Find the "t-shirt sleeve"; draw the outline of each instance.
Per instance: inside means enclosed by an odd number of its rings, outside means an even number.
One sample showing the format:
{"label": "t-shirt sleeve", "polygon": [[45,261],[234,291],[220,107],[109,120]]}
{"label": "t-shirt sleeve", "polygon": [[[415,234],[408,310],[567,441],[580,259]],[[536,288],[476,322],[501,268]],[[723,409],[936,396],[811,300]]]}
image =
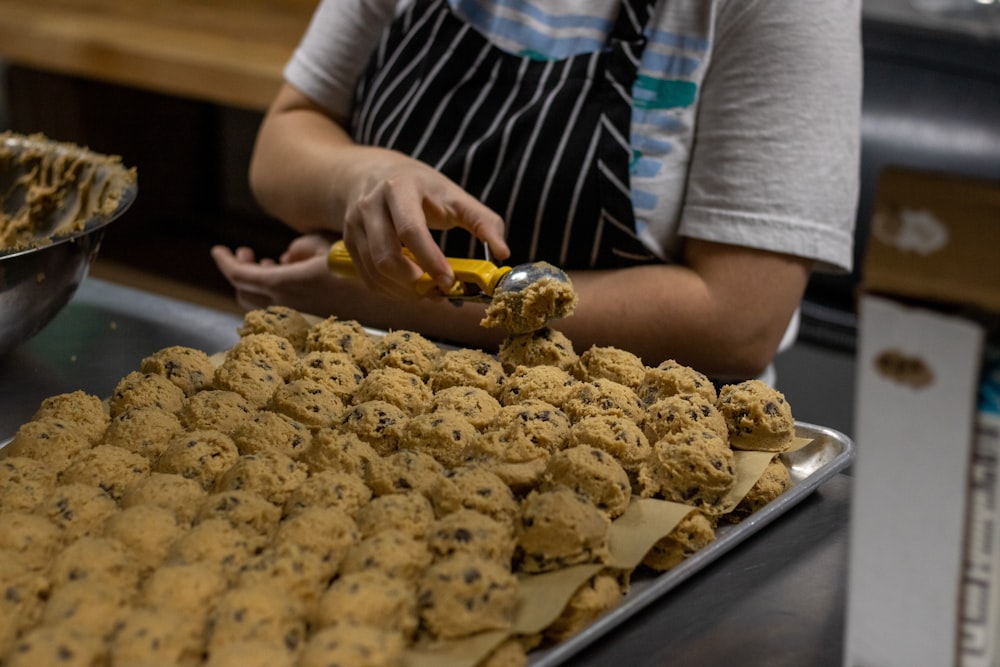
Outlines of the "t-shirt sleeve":
{"label": "t-shirt sleeve", "polygon": [[860,33],[860,0],[828,0],[818,3],[795,0],[743,0],[722,5],[712,58],[702,86],[688,184],[679,231],[682,236],[750,246],[812,258],[822,270],[847,271],[852,268],[855,216],[858,194],[862,68]]}

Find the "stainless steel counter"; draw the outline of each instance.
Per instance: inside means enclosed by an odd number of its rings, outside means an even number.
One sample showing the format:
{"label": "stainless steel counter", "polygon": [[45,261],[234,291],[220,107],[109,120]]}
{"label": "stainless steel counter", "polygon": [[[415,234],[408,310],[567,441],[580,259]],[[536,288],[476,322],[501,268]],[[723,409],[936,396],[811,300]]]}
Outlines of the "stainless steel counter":
{"label": "stainless steel counter", "polygon": [[[757,534],[678,587],[569,659],[569,664],[595,667],[613,664],[640,667],[661,666],[840,667],[843,648],[847,541],[851,477],[839,474]],[[167,345],[187,345],[211,353],[231,347],[242,318],[94,279],[87,279],[66,309],[39,335],[0,361],[0,443],[9,438],[47,396],[79,389],[105,397],[121,377],[137,367],[143,357]]]}

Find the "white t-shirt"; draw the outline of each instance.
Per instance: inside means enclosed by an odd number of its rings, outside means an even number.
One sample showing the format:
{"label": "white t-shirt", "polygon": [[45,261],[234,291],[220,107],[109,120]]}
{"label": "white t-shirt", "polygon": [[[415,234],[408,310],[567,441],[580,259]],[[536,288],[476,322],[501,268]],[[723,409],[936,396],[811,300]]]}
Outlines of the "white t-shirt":
{"label": "white t-shirt", "polygon": [[[666,262],[677,259],[683,237],[761,248],[814,259],[818,270],[851,270],[858,183],[861,94],[860,0],[658,0],[646,30],[647,42],[633,89],[631,192],[638,230],[646,245]],[[302,41],[285,70],[287,81],[333,114],[349,118],[354,86],[384,28],[410,3],[406,0],[322,0]],[[559,58],[600,49],[614,25],[620,2],[589,0],[447,0],[454,11],[502,49],[536,59]]]}

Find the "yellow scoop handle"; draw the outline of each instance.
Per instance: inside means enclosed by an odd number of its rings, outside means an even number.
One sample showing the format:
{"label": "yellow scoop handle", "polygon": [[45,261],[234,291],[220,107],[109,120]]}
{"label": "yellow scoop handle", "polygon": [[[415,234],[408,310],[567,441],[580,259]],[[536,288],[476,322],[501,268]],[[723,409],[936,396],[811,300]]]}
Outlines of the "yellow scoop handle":
{"label": "yellow scoop handle", "polygon": [[[492,296],[501,279],[512,270],[507,266],[499,267],[485,260],[458,258],[446,258],[457,280],[444,296],[450,298],[459,298],[468,296],[464,284],[474,284],[487,296]],[[328,255],[328,266],[331,272],[347,277],[358,277],[353,261],[343,241],[337,241],[332,246]],[[423,295],[435,288],[436,284],[428,274],[424,273],[415,283],[417,293]],[[403,252],[413,260],[413,254],[404,247]]]}

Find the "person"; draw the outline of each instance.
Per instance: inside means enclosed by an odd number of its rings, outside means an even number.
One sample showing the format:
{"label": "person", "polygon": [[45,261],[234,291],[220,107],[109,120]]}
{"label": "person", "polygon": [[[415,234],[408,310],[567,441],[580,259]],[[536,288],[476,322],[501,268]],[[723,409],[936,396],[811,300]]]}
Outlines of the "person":
{"label": "person", "polygon": [[[317,315],[353,319],[376,329],[412,329],[439,341],[495,351],[505,332],[481,327],[482,307],[417,296],[412,283],[425,272],[444,288],[454,279],[445,257],[472,256],[513,264],[544,259],[567,270],[580,301],[573,316],[552,323],[581,350],[597,344],[630,350],[651,366],[671,358],[721,380],[761,376],[796,333],[798,311],[811,271],[850,271],[858,180],[861,81],[860,0],[803,3],[798,0],[545,0],[322,0],[284,73],[286,79],[260,125],[249,170],[252,191],[264,209],[300,233],[278,260],[256,257],[252,248],[213,247],[212,255],[245,309],[281,304]],[[350,252],[360,280],[333,275],[325,262],[330,243],[342,237]]]}

